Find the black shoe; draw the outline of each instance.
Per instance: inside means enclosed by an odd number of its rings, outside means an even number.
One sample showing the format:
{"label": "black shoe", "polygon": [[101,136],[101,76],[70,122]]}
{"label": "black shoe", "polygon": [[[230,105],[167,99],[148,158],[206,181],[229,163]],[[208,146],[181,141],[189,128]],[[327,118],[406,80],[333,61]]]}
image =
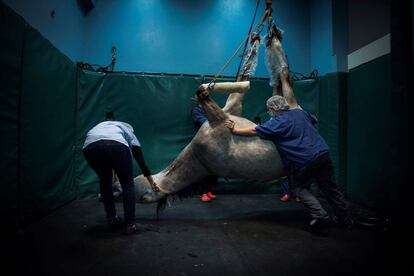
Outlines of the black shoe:
{"label": "black shoe", "polygon": [[330,225],[331,221],[329,217],[325,217],[321,218],[314,218],[310,221],[309,226],[311,227],[312,231],[318,234],[326,235],[326,232],[325,232],[329,225]]}
{"label": "black shoe", "polygon": [[344,218],[340,218],[336,216],[333,217],[333,222],[338,226],[345,229],[349,229],[353,228],[354,224],[354,220],[349,217]]}
{"label": "black shoe", "polygon": [[114,217],[107,218],[107,222],[108,226],[111,230],[115,230],[119,229],[122,224],[122,220],[118,217],[120,216],[115,215]]}
{"label": "black shoe", "polygon": [[125,235],[129,235],[134,234],[140,231],[138,230],[137,226],[133,223],[131,224],[126,225],[124,232]]}

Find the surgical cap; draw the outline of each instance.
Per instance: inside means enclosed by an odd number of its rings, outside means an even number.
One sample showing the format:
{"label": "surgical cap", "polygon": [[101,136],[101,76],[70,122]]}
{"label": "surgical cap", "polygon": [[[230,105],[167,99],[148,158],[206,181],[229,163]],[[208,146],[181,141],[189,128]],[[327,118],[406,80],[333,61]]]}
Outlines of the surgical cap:
{"label": "surgical cap", "polygon": [[279,95],[276,95],[269,98],[266,103],[267,107],[271,108],[276,111],[280,111],[278,110],[284,111],[289,110],[290,107],[289,106],[285,98]]}

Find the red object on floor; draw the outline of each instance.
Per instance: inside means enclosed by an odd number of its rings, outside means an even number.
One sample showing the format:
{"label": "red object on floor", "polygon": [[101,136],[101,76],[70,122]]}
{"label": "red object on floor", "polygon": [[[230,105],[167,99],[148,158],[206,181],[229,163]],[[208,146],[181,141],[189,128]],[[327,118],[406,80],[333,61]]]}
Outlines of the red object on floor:
{"label": "red object on floor", "polygon": [[212,192],[208,192],[207,195],[209,198],[213,200],[217,198],[216,197]]}
{"label": "red object on floor", "polygon": [[200,200],[203,202],[210,202],[212,200],[207,194],[203,194],[200,196]]}
{"label": "red object on floor", "polygon": [[286,202],[290,200],[290,196],[288,194],[284,194],[280,199],[281,201]]}

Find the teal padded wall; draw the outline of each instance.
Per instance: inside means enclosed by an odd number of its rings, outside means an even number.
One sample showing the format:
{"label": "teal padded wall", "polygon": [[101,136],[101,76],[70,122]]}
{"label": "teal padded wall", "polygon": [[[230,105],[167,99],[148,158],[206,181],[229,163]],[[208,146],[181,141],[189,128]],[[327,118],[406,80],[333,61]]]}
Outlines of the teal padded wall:
{"label": "teal padded wall", "polygon": [[0,2],[1,74],[0,112],[1,150],[0,166],[1,170],[1,214],[10,229],[22,226],[39,218],[76,198],[76,184],[74,180],[74,162],[76,83],[76,69],[75,64],[57,50],[35,30],[25,23],[23,19]]}
{"label": "teal padded wall", "polygon": [[332,73],[321,77],[319,83],[320,87],[319,92],[319,130],[329,147],[332,160],[334,165],[336,178],[338,186],[346,195],[347,193],[346,185],[347,187],[347,165],[346,161],[347,149],[347,135],[346,131],[347,125],[347,109],[346,105],[347,95],[347,73]]}
{"label": "teal padded wall", "polygon": [[19,207],[18,203],[19,185],[18,177],[19,151],[19,114],[20,102],[21,72],[25,23],[20,17],[13,13],[0,1],[0,82],[1,86],[0,99],[0,196],[0,211],[3,219],[14,226],[18,224],[18,219]]}
{"label": "teal padded wall", "polygon": [[347,129],[348,149],[347,153],[348,181],[348,194],[351,200],[382,210],[387,209],[387,205],[395,198],[399,183],[394,183],[389,169],[393,161],[391,157],[391,134],[392,127],[391,122],[391,88],[390,55],[387,55],[351,70],[348,76],[348,95],[347,99],[348,117]]}
{"label": "teal padded wall", "polygon": [[21,174],[20,186],[21,208],[23,221],[30,221],[76,198],[76,188],[74,180],[74,155],[76,84],[76,67],[74,63],[64,56],[35,30],[27,25],[23,53],[24,57],[22,70],[21,109],[21,140],[20,144]]}
{"label": "teal padded wall", "polygon": [[106,118],[105,107],[105,96],[104,92],[101,88],[105,80],[105,75],[97,73],[88,73],[86,77],[82,69],[77,69],[77,90],[76,113],[76,132],[75,169],[77,192],[77,196],[95,195],[97,194],[98,184],[96,175],[92,174],[91,170],[82,154],[82,148],[86,133],[92,127]]}

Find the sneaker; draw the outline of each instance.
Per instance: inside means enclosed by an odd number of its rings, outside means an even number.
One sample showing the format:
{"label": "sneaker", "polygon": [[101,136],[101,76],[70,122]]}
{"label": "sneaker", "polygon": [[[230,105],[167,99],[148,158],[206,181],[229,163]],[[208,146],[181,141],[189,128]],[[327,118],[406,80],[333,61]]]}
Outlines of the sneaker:
{"label": "sneaker", "polygon": [[286,202],[290,200],[290,196],[288,194],[284,194],[280,199],[281,201]]}
{"label": "sneaker", "polygon": [[130,224],[129,224],[125,227],[124,234],[126,235],[130,235],[138,232],[138,229],[134,223]]}
{"label": "sneaker", "polygon": [[203,202],[209,202],[213,200],[206,194],[203,194],[200,196],[200,200]]}
{"label": "sneaker", "polygon": [[212,192],[208,192],[207,195],[209,198],[213,200],[217,198],[216,197]]}
{"label": "sneaker", "polygon": [[301,203],[301,199],[298,197],[296,197],[295,200],[297,203]]}
{"label": "sneaker", "polygon": [[354,220],[349,217],[344,218],[340,218],[336,216],[333,217],[333,222],[340,227],[346,229],[351,229],[354,225]]}
{"label": "sneaker", "polygon": [[111,230],[115,230],[119,228],[122,224],[122,222],[118,215],[113,216],[115,217],[111,217],[107,218],[107,222],[108,226]]}
{"label": "sneaker", "polygon": [[331,222],[331,221],[328,215],[327,217],[319,218],[314,218],[310,221],[309,225],[313,231],[319,234],[326,234],[324,231]]}

